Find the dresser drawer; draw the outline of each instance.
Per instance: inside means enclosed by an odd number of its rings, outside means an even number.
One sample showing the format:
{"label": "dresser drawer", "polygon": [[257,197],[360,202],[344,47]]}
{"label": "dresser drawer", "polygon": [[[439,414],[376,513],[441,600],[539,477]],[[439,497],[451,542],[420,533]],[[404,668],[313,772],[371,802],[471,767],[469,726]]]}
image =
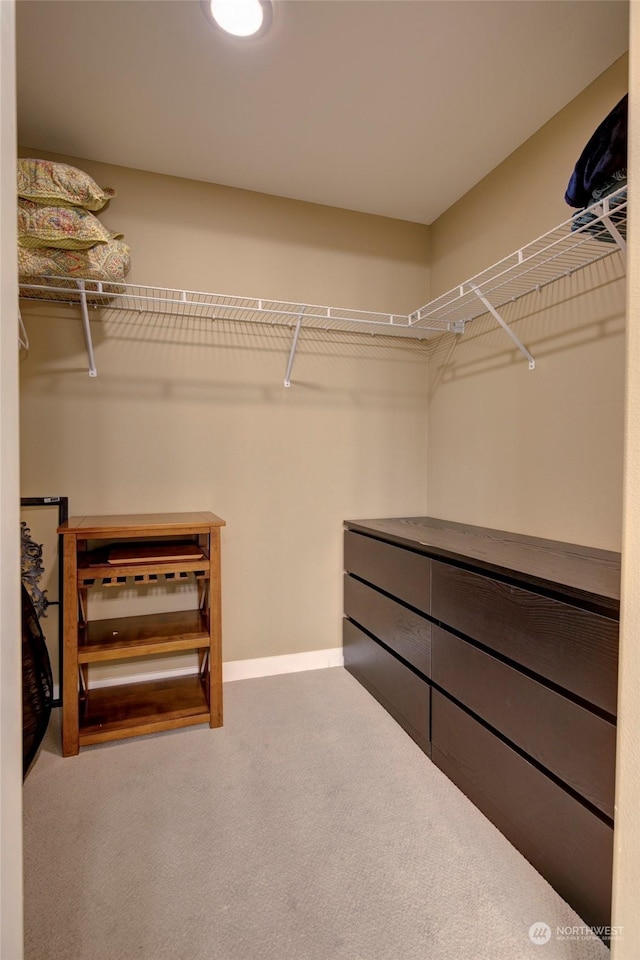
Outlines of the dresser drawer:
{"label": "dresser drawer", "polygon": [[616,714],[618,622],[560,601],[437,561],[432,561],[432,617],[447,626],[453,628],[613,715]]}
{"label": "dresser drawer", "polygon": [[426,676],[430,676],[431,666],[431,623],[415,612],[349,575],[344,576],[344,614],[361,626]]}
{"label": "dresser drawer", "polygon": [[613,845],[613,830],[607,824],[483,726],[437,691],[432,689],[432,760],[499,829],[589,925],[606,926],[610,924]]}
{"label": "dresser drawer", "polygon": [[429,614],[430,580],[430,560],[426,557],[397,546],[356,533],[347,531],[344,538],[344,567],[345,571],[359,577],[424,612]]}
{"label": "dresser drawer", "polygon": [[614,815],[614,793],[616,730],[615,725],[463,640],[434,626],[432,645],[432,679],[450,695],[484,720],[610,818]]}
{"label": "dresser drawer", "polygon": [[343,625],[344,666],[382,705],[428,755],[430,751],[430,689],[428,684],[414,673],[392,654],[345,618]]}

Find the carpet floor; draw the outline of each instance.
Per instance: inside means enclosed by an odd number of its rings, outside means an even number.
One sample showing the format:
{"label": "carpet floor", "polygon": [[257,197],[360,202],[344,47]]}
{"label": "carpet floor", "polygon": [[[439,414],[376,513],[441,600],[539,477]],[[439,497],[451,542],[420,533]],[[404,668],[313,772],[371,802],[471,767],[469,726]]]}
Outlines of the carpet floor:
{"label": "carpet floor", "polygon": [[[224,684],[225,727],[195,727],[86,748],[76,758],[61,758],[57,710],[41,751],[24,784],[26,960],[528,960],[605,960],[610,951],[593,935],[570,939],[565,928],[582,926],[582,921],[518,852],[433,764],[369,694],[342,667]],[[542,946],[528,936],[533,925],[548,924],[553,936]]]}

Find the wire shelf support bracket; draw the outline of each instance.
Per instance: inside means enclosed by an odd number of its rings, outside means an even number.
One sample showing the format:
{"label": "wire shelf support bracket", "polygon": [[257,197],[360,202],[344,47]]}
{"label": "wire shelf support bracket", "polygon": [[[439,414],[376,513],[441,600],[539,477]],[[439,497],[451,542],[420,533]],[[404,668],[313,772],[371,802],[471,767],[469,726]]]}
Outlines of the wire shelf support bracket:
{"label": "wire shelf support bracket", "polygon": [[524,345],[512,329],[505,321],[500,314],[483,295],[480,288],[471,283],[470,286],[478,298],[486,308],[497,321],[516,345],[519,351],[527,358],[528,362],[529,370],[534,370],[536,365],[535,360],[530,352]]}
{"label": "wire shelf support bracket", "polygon": [[89,316],[86,289],[86,285],[84,280],[78,280],[77,284],[80,295],[80,301],[82,312],[83,327],[89,367],[89,377],[96,377],[97,375]]}
{"label": "wire shelf support bracket", "polygon": [[296,323],[290,352],[284,379],[284,388],[290,388],[291,384],[291,379],[290,379],[296,352],[303,315],[306,307],[303,307],[297,319]]}

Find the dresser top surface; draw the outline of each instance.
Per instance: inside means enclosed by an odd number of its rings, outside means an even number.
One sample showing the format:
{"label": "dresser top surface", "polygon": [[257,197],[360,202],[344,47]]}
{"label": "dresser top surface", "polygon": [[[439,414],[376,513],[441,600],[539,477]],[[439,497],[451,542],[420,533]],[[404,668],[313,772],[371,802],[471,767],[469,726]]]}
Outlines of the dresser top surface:
{"label": "dresser top surface", "polygon": [[613,612],[619,608],[621,559],[619,553],[428,517],[407,517],[346,521],[347,529],[371,535],[392,543],[402,545],[437,558],[456,561],[483,570],[519,580],[528,585],[557,592],[577,599],[600,598]]}

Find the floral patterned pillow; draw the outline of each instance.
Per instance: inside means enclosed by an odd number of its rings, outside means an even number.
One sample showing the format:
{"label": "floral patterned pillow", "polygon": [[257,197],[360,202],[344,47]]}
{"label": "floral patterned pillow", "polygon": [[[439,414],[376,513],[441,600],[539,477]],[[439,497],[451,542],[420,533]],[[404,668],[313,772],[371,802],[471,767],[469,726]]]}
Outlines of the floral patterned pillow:
{"label": "floral patterned pillow", "polygon": [[111,234],[92,213],[82,208],[46,206],[24,199],[18,199],[18,242],[23,247],[53,247],[63,249],[87,249],[98,243],[105,244],[111,240]]}
{"label": "floral patterned pillow", "polygon": [[94,211],[100,210],[115,194],[115,189],[108,187],[100,188],[90,176],[77,168],[64,163],[29,158],[18,160],[18,196],[43,204],[57,206],[75,206]]}
{"label": "floral patterned pillow", "polygon": [[[19,281],[24,284],[52,285],[78,290],[74,278],[104,282],[108,284],[122,282],[130,266],[130,247],[120,239],[113,237],[107,244],[100,244],[85,250],[71,250],[48,248],[18,248]],[[98,289],[94,283],[87,283],[86,289],[90,291]],[[73,299],[67,296],[61,297],[53,292],[52,299]],[[116,287],[105,287],[105,292],[116,292]],[[65,279],[46,280],[46,277],[69,278]]]}

